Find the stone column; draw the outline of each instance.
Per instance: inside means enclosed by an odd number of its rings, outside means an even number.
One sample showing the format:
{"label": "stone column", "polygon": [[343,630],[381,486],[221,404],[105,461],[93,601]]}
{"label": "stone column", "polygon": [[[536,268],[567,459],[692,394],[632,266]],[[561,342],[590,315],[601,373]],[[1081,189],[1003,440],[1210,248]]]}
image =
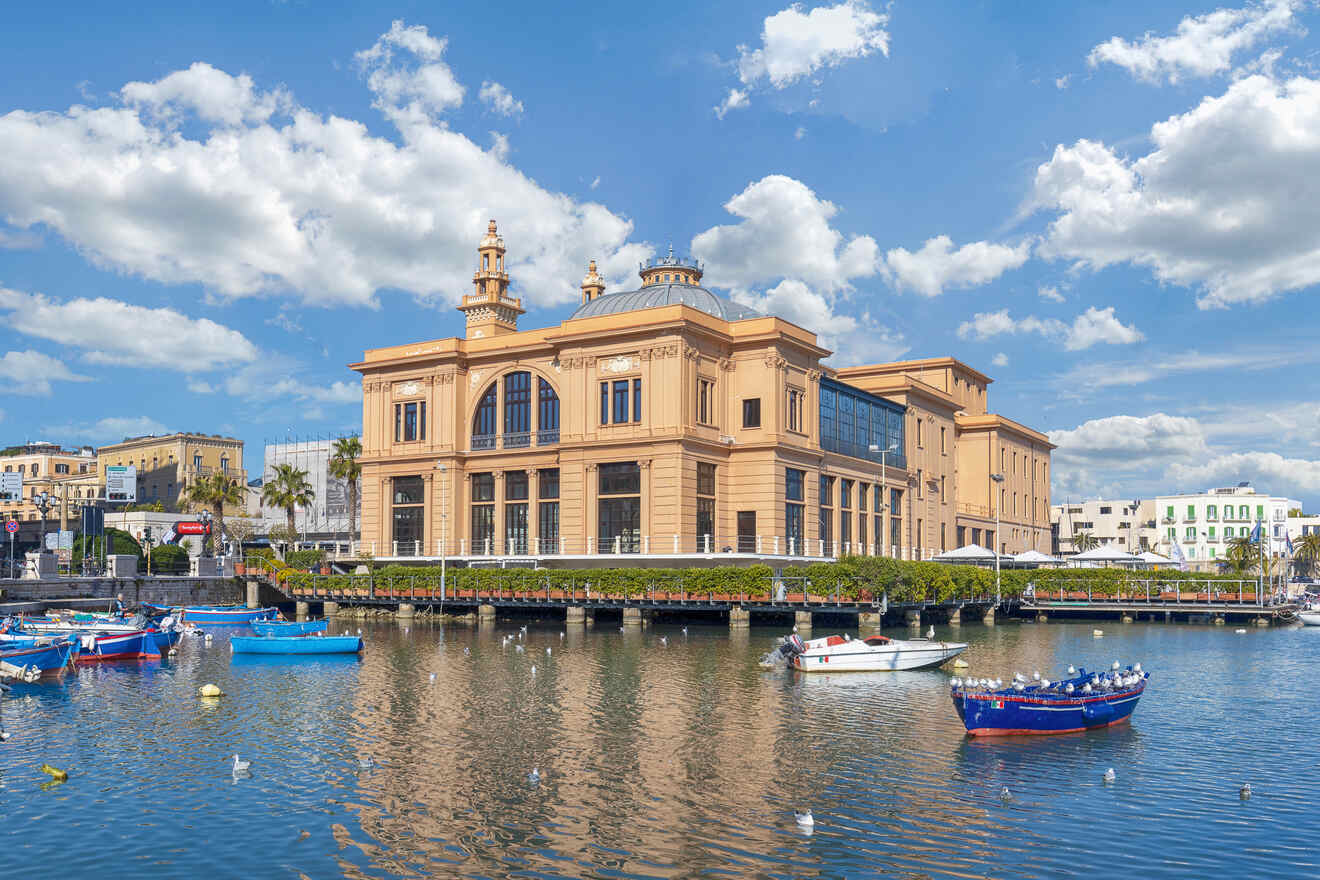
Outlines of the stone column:
{"label": "stone column", "polygon": [[951,626],[961,626],[961,608],[955,608],[949,612],[948,624]]}
{"label": "stone column", "polygon": [[396,614],[398,620],[403,621],[413,619],[416,613],[415,606],[411,603],[404,602],[399,604]]}
{"label": "stone column", "polygon": [[299,601],[295,603],[296,619],[302,621],[306,620],[309,615],[309,603],[305,601]]}
{"label": "stone column", "polygon": [[494,472],[494,522],[494,539],[492,543],[492,554],[497,555],[508,555],[508,549],[506,545],[505,500],[505,473],[502,469]]}
{"label": "stone column", "polygon": [[1121,615],[1120,621],[1125,624],[1129,624],[1134,622],[1134,617],[1132,613],[1124,611]]}
{"label": "stone column", "polygon": [[805,631],[809,633],[812,628],[813,622],[813,616],[811,612],[807,611],[796,611],[794,617],[794,623],[796,628],[800,631]]}
{"label": "stone column", "polygon": [[328,619],[334,617],[338,614],[339,608],[338,603],[331,601],[327,601],[322,604],[322,613],[324,618]]}
{"label": "stone column", "polygon": [[992,606],[986,610],[982,620],[983,624],[987,626],[994,626],[996,623],[996,609]]}
{"label": "stone column", "polygon": [[919,628],[921,623],[920,612],[916,610],[910,610],[905,612],[905,620],[907,625],[911,628]]}
{"label": "stone column", "polygon": [[730,629],[747,629],[750,625],[750,612],[744,608],[737,606],[732,606],[729,610],[729,625]]}
{"label": "stone column", "polygon": [[565,623],[571,626],[580,626],[585,624],[585,609],[579,606],[571,606],[566,609],[566,614]]}
{"label": "stone column", "polygon": [[255,580],[248,580],[246,583],[246,604],[248,608],[255,609],[260,607],[259,600],[259,582]]}
{"label": "stone column", "polygon": [[494,606],[489,604],[481,604],[478,609],[478,616],[480,621],[494,621],[496,614],[496,610]]}
{"label": "stone column", "polygon": [[858,616],[858,625],[859,629],[881,629],[883,616],[878,612],[861,612]]}
{"label": "stone column", "polygon": [[1048,616],[1046,612],[1040,610],[1037,614],[1036,619],[1038,623],[1044,623],[1048,621]]}
{"label": "stone column", "polygon": [[531,467],[528,471],[527,530],[528,554],[538,556],[541,551],[539,544],[539,487],[538,470]]}
{"label": "stone column", "polygon": [[625,607],[622,611],[622,622],[625,627],[640,627],[642,623],[641,609],[634,607]]}

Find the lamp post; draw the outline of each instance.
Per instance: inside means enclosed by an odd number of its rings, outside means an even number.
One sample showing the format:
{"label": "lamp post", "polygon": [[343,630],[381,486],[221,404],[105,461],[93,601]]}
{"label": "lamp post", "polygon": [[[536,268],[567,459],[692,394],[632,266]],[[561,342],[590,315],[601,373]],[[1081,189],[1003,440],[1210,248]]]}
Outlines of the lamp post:
{"label": "lamp post", "polygon": [[54,500],[48,492],[44,490],[33,497],[33,503],[38,509],[41,515],[41,534],[39,546],[39,552],[44,553],[46,549],[46,527],[47,513],[51,506],[53,506]]}
{"label": "lamp post", "polygon": [[204,526],[202,552],[202,557],[209,557],[212,551],[211,546],[212,543],[210,531],[210,527],[213,517],[209,510],[202,510],[198,517]]}
{"label": "lamp post", "polygon": [[[1000,538],[999,534],[1000,528],[1000,500],[997,494],[995,499],[995,534],[993,551],[995,556],[996,608],[1001,604],[1000,557]],[[989,478],[996,484],[1002,484],[1006,477],[1001,473],[992,473]]]}
{"label": "lamp post", "polygon": [[144,526],[142,534],[142,540],[146,549],[147,576],[151,577],[151,556],[152,534],[152,526]]}
{"label": "lamp post", "polygon": [[[870,444],[868,448],[871,453],[879,452],[881,457],[881,499],[880,510],[885,513],[890,513],[888,503],[886,469],[886,454],[896,451],[897,443],[882,448],[877,444]],[[883,546],[885,539],[883,535],[878,535],[879,543]]]}
{"label": "lamp post", "polygon": [[446,531],[447,519],[446,486],[447,464],[442,461],[436,464],[436,469],[440,472],[441,482],[441,569],[441,603],[446,598],[446,571],[447,549],[447,536]]}

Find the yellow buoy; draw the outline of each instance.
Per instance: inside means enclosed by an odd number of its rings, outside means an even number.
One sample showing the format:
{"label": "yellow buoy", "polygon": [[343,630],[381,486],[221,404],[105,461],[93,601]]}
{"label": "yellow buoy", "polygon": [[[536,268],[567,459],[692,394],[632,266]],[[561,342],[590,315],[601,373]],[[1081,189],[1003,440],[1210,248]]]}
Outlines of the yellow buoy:
{"label": "yellow buoy", "polygon": [[56,781],[67,781],[68,775],[66,771],[53,767],[47,764],[41,764],[40,771],[49,775]]}
{"label": "yellow buoy", "polygon": [[209,683],[199,687],[199,696],[205,698],[212,697],[218,697],[223,696],[223,693],[217,685]]}
{"label": "yellow buoy", "polygon": [[959,658],[953,662],[953,668],[962,669],[969,668],[969,664],[963,659]]}

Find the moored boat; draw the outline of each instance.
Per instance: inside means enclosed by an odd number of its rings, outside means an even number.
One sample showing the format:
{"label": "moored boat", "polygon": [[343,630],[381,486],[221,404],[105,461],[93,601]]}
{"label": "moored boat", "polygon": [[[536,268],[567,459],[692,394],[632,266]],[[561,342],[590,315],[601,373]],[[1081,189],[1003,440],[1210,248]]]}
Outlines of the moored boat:
{"label": "moored boat", "polygon": [[158,631],[139,630],[131,632],[97,633],[87,633],[80,636],[79,640],[81,649],[74,659],[76,663],[85,663],[116,660],[143,659],[161,659],[163,650],[157,641]]}
{"label": "moored boat", "polygon": [[301,636],[324,632],[328,630],[328,622],[323,619],[296,622],[274,621],[253,621],[252,627],[257,636]]}
{"label": "moored boat", "polygon": [[1320,626],[1320,600],[1312,599],[1303,603],[1299,608],[1297,614],[1300,621],[1307,626]]}
{"label": "moored boat", "polygon": [[232,606],[186,606],[181,613],[181,620],[186,623],[201,625],[221,625],[244,626],[259,620],[270,620],[276,617],[278,609],[272,607],[268,608],[251,609],[240,605]]}
{"label": "moored boat", "polygon": [[1068,679],[1055,682],[1045,678],[1029,681],[1019,674],[1007,688],[999,681],[954,678],[951,682],[951,695],[955,707],[970,736],[1041,735],[1070,733],[1107,727],[1129,720],[1145,687],[1149,674],[1141,670],[1140,664],[1121,670],[1116,662],[1110,671],[1098,674],[1079,669]]}
{"label": "moored boat", "polygon": [[307,636],[234,636],[230,638],[231,652],[236,653],[273,654],[353,654],[363,651],[363,640],[358,636],[324,636],[311,635]]}
{"label": "moored boat", "polygon": [[967,647],[966,643],[947,642],[925,639],[898,640],[878,635],[860,639],[835,635],[804,641],[795,634],[785,637],[779,649],[781,655],[788,658],[789,665],[803,672],[904,671],[936,667],[962,653]]}
{"label": "moored boat", "polygon": [[71,665],[71,659],[78,647],[77,641],[70,637],[61,637],[47,640],[45,644],[37,644],[0,651],[0,663],[20,670],[20,675],[30,669],[35,669],[38,674],[34,678],[40,675],[61,673]]}

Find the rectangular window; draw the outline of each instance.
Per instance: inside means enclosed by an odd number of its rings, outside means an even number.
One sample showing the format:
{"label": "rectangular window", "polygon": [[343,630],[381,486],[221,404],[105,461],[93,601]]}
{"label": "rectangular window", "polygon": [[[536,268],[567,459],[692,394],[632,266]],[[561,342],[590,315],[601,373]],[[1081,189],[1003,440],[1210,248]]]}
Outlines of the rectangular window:
{"label": "rectangular window", "polygon": [[840,481],[839,506],[846,509],[852,506],[851,501],[853,482],[845,479]]}
{"label": "rectangular window", "polygon": [[966,527],[962,526],[956,526],[956,534],[957,542],[959,547],[966,546],[965,538],[966,534]]}
{"label": "rectangular window", "polygon": [[524,555],[528,552],[528,506],[526,502],[506,503],[504,507],[505,527],[505,539],[504,550],[505,554]]}
{"label": "rectangular window", "polygon": [[600,424],[603,426],[609,424],[609,405],[610,399],[608,382],[600,382]]}
{"label": "rectangular window", "polygon": [[1256,517],[1259,521],[1264,519],[1264,510],[1263,506],[1258,505],[1256,508]]}
{"label": "rectangular window", "polygon": [[538,535],[539,553],[544,554],[554,554],[558,552],[559,546],[559,501],[544,501],[539,504],[539,524]]}
{"label": "rectangular window", "polygon": [[598,465],[598,494],[603,495],[640,494],[640,469],[637,462],[618,462]]}
{"label": "rectangular window", "polygon": [[[858,544],[857,553],[862,554],[867,553],[867,516],[864,512],[857,515],[857,540]],[[859,507],[859,510],[864,510],[864,507]]]}
{"label": "rectangular window", "polygon": [[696,495],[714,496],[716,492],[716,466],[710,463],[697,462],[697,474]]}
{"label": "rectangular window", "polygon": [[506,471],[504,477],[506,501],[527,500],[529,493],[529,479],[526,471]]}
{"label": "rectangular window", "polygon": [[804,528],[804,505],[800,503],[785,502],[785,516],[786,538],[789,543],[787,548],[790,553],[806,555],[803,542],[805,537]]}
{"label": "rectangular window", "polygon": [[924,478],[923,469],[917,469],[917,482],[916,486],[918,499],[922,499],[924,496]]}
{"label": "rectangular window", "polygon": [[1188,504],[1187,507],[1187,511],[1186,518],[1190,520],[1191,519],[1195,519],[1195,506]]}
{"label": "rectangular window", "polygon": [[918,448],[924,448],[924,441],[923,418],[917,418],[916,423],[916,444]]}
{"label": "rectangular window", "polygon": [[471,527],[472,545],[471,549],[474,554],[483,555],[497,552],[495,538],[494,504],[474,504],[471,509]]}
{"label": "rectangular window", "polygon": [[803,394],[801,390],[790,388],[787,392],[787,424],[788,430],[796,432],[803,432],[802,408]]}
{"label": "rectangular window", "polygon": [[1208,526],[1208,538],[1212,541],[1216,540],[1216,526]]}
{"label": "rectangular window", "polygon": [[558,468],[538,470],[538,494],[540,499],[558,499],[560,495],[560,472]]}
{"label": "rectangular window", "polygon": [[1206,512],[1206,516],[1208,520],[1217,520],[1218,514],[1217,505],[1208,505]]}
{"label": "rectangular window", "polygon": [[395,404],[395,442],[412,442],[425,439],[425,402],[411,402],[402,404]]}
{"label": "rectangular window", "polygon": [[697,403],[696,416],[698,424],[713,424],[713,414],[714,410],[713,391],[714,382],[706,379],[698,379],[697,386]]}
{"label": "rectangular window", "polygon": [[804,493],[805,471],[790,468],[785,470],[785,496],[787,500],[800,502],[804,501]]}
{"label": "rectangular window", "polygon": [[424,483],[422,478],[417,476],[409,477],[396,477],[392,479],[393,497],[393,502],[395,506],[403,505],[424,504]]}
{"label": "rectangular window", "polygon": [[629,380],[615,380],[613,384],[613,423],[618,424],[627,423],[629,419]]}
{"label": "rectangular window", "polygon": [[948,451],[947,446],[947,430],[945,426],[940,426],[940,449],[942,454],[947,454]]}
{"label": "rectangular window", "polygon": [[1171,505],[1167,507],[1166,516],[1170,519],[1174,518],[1175,513],[1174,512],[1174,507]]}
{"label": "rectangular window", "polygon": [[824,542],[826,554],[832,552],[832,545],[834,538],[832,501],[834,481],[834,477],[820,476],[819,481],[819,537]]}
{"label": "rectangular window", "polygon": [[752,428],[759,428],[761,424],[760,398],[743,399],[742,415],[743,417],[743,428],[747,429]]}
{"label": "rectangular window", "polygon": [[476,502],[493,502],[495,493],[494,486],[494,476],[492,472],[471,474],[472,500]]}
{"label": "rectangular window", "polygon": [[399,553],[403,555],[413,555],[418,548],[417,542],[422,540],[424,520],[424,481],[420,476],[394,477],[391,482],[393,506],[392,511],[392,539],[396,544]]}
{"label": "rectangular window", "polygon": [[633,402],[632,400],[633,418],[633,422],[640,423],[642,420],[642,380],[639,378],[634,378],[632,382]]}
{"label": "rectangular window", "polygon": [[896,489],[890,489],[889,510],[890,532],[890,545],[893,550],[898,551],[902,549],[902,525],[901,504],[902,490]]}
{"label": "rectangular window", "polygon": [[1196,528],[1193,526],[1185,528],[1185,539],[1195,539],[1196,535]]}
{"label": "rectangular window", "polygon": [[858,482],[857,487],[858,502],[856,508],[860,511],[865,511],[867,507],[868,484]]}
{"label": "rectangular window", "polygon": [[696,502],[696,531],[699,552],[712,552],[720,550],[716,543],[715,528],[715,499],[697,497]]}

